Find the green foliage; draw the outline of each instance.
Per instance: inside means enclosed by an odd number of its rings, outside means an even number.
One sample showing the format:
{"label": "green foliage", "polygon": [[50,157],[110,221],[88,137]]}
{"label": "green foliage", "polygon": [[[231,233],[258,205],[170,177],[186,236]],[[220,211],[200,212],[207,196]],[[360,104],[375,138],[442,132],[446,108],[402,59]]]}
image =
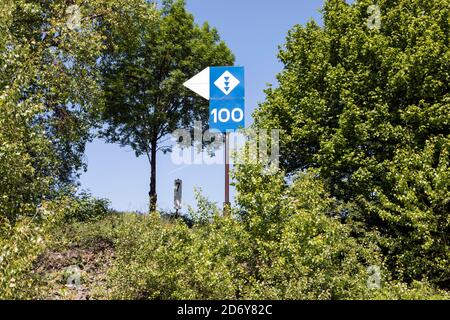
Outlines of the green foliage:
{"label": "green foliage", "polygon": [[450,202],[448,145],[450,140],[449,85],[449,57],[450,5],[448,1],[382,0],[375,2],[381,10],[381,24],[379,29],[368,29],[368,8],[374,1],[360,0],[350,5],[342,0],[325,1],[323,12],[324,22],[323,28],[312,21],[305,26],[296,26],[289,32],[285,46],[280,50],[279,57],[286,67],[278,76],[279,87],[266,89],[267,99],[255,113],[256,125],[263,128],[282,128],[280,162],[289,175],[305,169],[316,169],[332,196],[348,205],[348,220],[367,231],[378,231],[382,236],[381,247],[388,257],[391,271],[398,271],[399,280],[411,281],[426,278],[444,288],[449,286],[449,251],[448,243]]}
{"label": "green foliage", "polygon": [[[116,229],[116,258],[108,275],[110,292],[110,298],[127,299],[450,299],[448,292],[437,290],[435,286],[425,281],[408,284],[397,281],[389,268],[390,259],[385,259],[379,245],[379,232],[361,232],[356,225],[341,223],[352,207],[331,196],[319,174],[314,171],[305,171],[286,181],[282,171],[269,174],[262,164],[252,164],[244,161],[237,165],[233,173],[236,183],[238,207],[233,210],[233,217],[221,217],[218,208],[198,193],[198,213],[190,211],[197,223],[190,229],[180,221],[171,222],[160,218],[157,214],[149,216],[126,216]],[[373,274],[371,269],[379,270],[376,287],[371,287]]]}
{"label": "green foliage", "polygon": [[118,240],[116,244],[116,259],[109,275],[111,291],[111,298],[128,299],[217,299],[221,298],[230,299],[234,297],[239,286],[239,277],[235,278],[233,274],[241,272],[233,254],[240,250],[244,233],[239,232],[240,226],[232,220],[220,221],[203,227],[199,229],[190,229],[181,222],[170,224],[164,223],[157,214],[150,216],[127,216],[118,228]]}
{"label": "green foliage", "polygon": [[[263,213],[248,209],[243,217],[239,211],[234,212],[236,218],[211,216],[208,223],[197,224],[190,228],[180,221],[168,221],[155,214],[150,216],[124,215],[115,223],[114,232],[115,259],[108,273],[106,297],[116,299],[449,299],[448,293],[437,290],[427,282],[415,283],[411,286],[394,281],[385,266],[380,252],[370,236],[363,239],[352,238],[352,229],[329,215],[336,207],[315,175],[305,174],[297,179],[295,183],[284,191],[286,198],[279,206],[286,218],[283,222],[272,224],[270,229],[253,228]],[[381,271],[380,288],[370,289],[367,284],[370,275],[366,267],[379,266]],[[267,184],[261,192],[270,193],[273,185]],[[298,196],[305,186],[309,188],[304,198]]]}
{"label": "green foliage", "polygon": [[134,38],[117,39],[117,48],[106,55],[103,65],[105,92],[107,101],[104,112],[104,119],[110,127],[103,133],[112,142],[117,142],[124,146],[131,146],[137,155],[150,155],[151,142],[158,142],[168,134],[179,128],[191,128],[194,120],[203,120],[207,122],[208,117],[207,102],[198,98],[190,97],[182,84],[190,77],[208,66],[233,63],[234,57],[219,36],[217,30],[206,24],[199,26],[194,23],[194,17],[186,11],[184,1],[169,1],[158,14],[156,21],[150,24],[139,20],[140,33]]}
{"label": "green foliage", "polygon": [[[388,224],[385,228],[390,231],[385,240],[385,244],[396,258],[390,260],[391,268],[407,279],[413,279],[422,274],[431,281],[446,286],[450,283],[450,252],[449,248],[450,224],[450,169],[450,140],[442,137],[437,137],[429,140],[423,149],[404,148],[395,153],[392,165],[386,175],[395,187],[390,195],[380,192],[380,206],[375,209]],[[408,231],[407,236],[399,237],[394,236],[399,227]]]}
{"label": "green foliage", "polygon": [[[252,241],[249,247],[250,255],[248,261],[254,280],[248,288],[247,297],[271,299],[388,299],[449,298],[448,293],[438,291],[431,285],[425,282],[415,284],[411,287],[403,283],[395,282],[378,244],[380,235],[375,232],[365,232],[360,234],[353,224],[343,224],[342,219],[351,208],[330,195],[319,174],[313,171],[300,173],[285,183],[283,171],[269,176],[262,165],[245,163],[237,166],[234,175],[236,180],[237,200],[239,207],[238,216],[243,220],[244,230]],[[380,271],[380,287],[374,290],[368,286],[369,272],[370,267],[378,267]]]}
{"label": "green foliage", "polygon": [[13,225],[5,223],[0,224],[0,275],[0,299],[30,299],[38,297],[42,291],[40,286],[38,277],[33,273],[33,264],[45,248],[46,239],[51,221],[46,219],[38,223],[31,218],[22,218]]}
{"label": "green foliage", "polygon": [[79,222],[90,222],[101,219],[108,215],[111,211],[109,208],[110,200],[103,199],[99,199],[84,191],[83,191],[78,195],[65,195],[43,204],[42,209],[58,217],[62,223]]}
{"label": "green foliage", "polygon": [[[164,1],[161,10],[144,0],[99,0],[77,1],[82,17],[79,27],[68,26],[68,1],[6,0],[0,6],[0,299],[26,299],[43,297],[47,292],[45,276],[35,271],[49,251],[78,250],[90,258],[101,256],[102,272],[110,266],[105,283],[98,279],[98,297],[125,299],[450,299],[448,291],[449,281],[450,188],[449,75],[449,2],[445,1],[379,0],[382,18],[381,29],[367,29],[369,0],[360,0],[350,6],[341,0],[325,1],[323,28],[313,22],[292,29],[279,56],[286,68],[278,77],[281,86],[267,89],[268,98],[255,113],[257,127],[283,129],[280,159],[285,172],[269,172],[260,164],[240,163],[235,172],[238,205],[229,217],[222,217],[218,207],[197,192],[198,210],[189,209],[194,225],[190,228],[179,220],[165,220],[156,215],[111,215],[107,202],[84,192],[77,196],[63,190],[83,165],[82,155],[99,110],[107,124],[105,135],[110,141],[133,147],[137,155],[146,154],[152,165],[151,195],[156,209],[156,150],[168,151],[161,139],[177,128],[191,128],[193,120],[208,120],[206,102],[189,96],[180,84],[208,65],[231,64],[234,58],[213,27],[196,25],[182,1]],[[379,268],[380,288],[369,287],[372,267]],[[67,279],[67,270],[59,270],[60,281]],[[88,251],[100,244],[100,252]]]}
{"label": "green foliage", "polygon": [[56,177],[56,168],[57,159],[54,155],[52,147],[39,126],[32,126],[31,124],[35,115],[41,111],[40,106],[31,104],[26,101],[17,105],[14,100],[18,93],[12,88],[0,95],[0,219],[10,223],[23,216],[35,215],[36,207],[45,195],[50,193],[52,183]]}
{"label": "green foliage", "polygon": [[[8,106],[1,106],[0,112],[20,112],[30,109],[30,114],[27,118],[27,126],[37,126],[36,130],[45,132],[45,137],[51,144],[54,154],[59,161],[53,161],[54,171],[49,174],[46,169],[40,174],[55,175],[59,178],[52,181],[55,189],[71,184],[85,166],[83,156],[86,143],[92,138],[91,128],[97,124],[99,107],[103,104],[103,93],[100,87],[99,62],[114,40],[108,31],[127,29],[128,35],[133,36],[133,24],[129,24],[129,19],[141,19],[143,12],[151,11],[145,0],[93,0],[85,1],[45,0],[41,1],[25,0],[12,1],[8,0],[0,4],[0,96],[8,98]],[[70,25],[72,19],[79,14],[79,25]],[[76,10],[69,10],[73,4]]]}
{"label": "green foliage", "polygon": [[202,193],[202,189],[194,189],[195,198],[197,202],[197,208],[195,209],[190,206],[188,207],[188,211],[189,219],[195,224],[205,224],[210,223],[213,218],[220,215],[220,210],[217,205],[218,204],[210,202]]}
{"label": "green foliage", "polygon": [[94,241],[96,237],[112,237],[113,233],[110,228],[105,227],[99,222],[95,227],[95,232],[90,229],[90,233],[86,231],[94,222],[101,221],[109,226],[111,224],[109,220],[110,213],[107,201],[95,198],[85,192],[78,196],[66,196],[50,201],[44,201],[33,217],[27,217],[16,219],[13,224],[3,221],[0,225],[0,272],[2,276],[0,280],[0,299],[30,299],[42,297],[46,289],[43,276],[35,273],[35,264],[48,247],[55,247],[61,249],[69,241]]}
{"label": "green foliage", "polygon": [[407,285],[402,283],[392,283],[387,287],[373,292],[372,299],[377,300],[450,300],[450,294],[446,291],[440,290],[433,288],[433,286],[426,282],[421,282],[413,281],[411,285]]}
{"label": "green foliage", "polygon": [[[292,185],[281,187],[282,173],[272,176],[261,175],[262,166],[244,165],[238,168],[237,188],[241,191],[238,197],[241,211],[234,212],[235,218],[222,218],[210,211],[215,206],[200,196],[200,210],[208,218],[190,229],[181,222],[168,223],[156,216],[127,216],[117,230],[116,259],[108,276],[111,298],[128,299],[232,299],[240,298],[263,299],[334,299],[377,298],[381,297],[396,298],[445,296],[428,285],[421,284],[423,288],[412,291],[405,284],[394,285],[387,270],[383,266],[380,251],[369,236],[364,239],[357,239],[351,236],[352,227],[344,225],[334,216],[339,214],[341,208],[326,192],[316,174],[302,174]],[[374,290],[367,287],[368,266],[379,265],[382,271],[382,289]],[[250,201],[248,195],[253,194],[252,183],[259,185],[257,201]],[[284,219],[272,219],[276,212]],[[263,178],[266,184],[256,183]],[[388,291],[391,286],[396,288],[394,292]],[[250,190],[242,198],[243,190]],[[267,214],[266,208],[272,208]]]}
{"label": "green foliage", "polygon": [[246,230],[254,241],[252,247],[252,267],[258,280],[254,282],[250,290],[250,298],[281,299],[343,299],[360,297],[366,292],[367,268],[372,265],[381,265],[380,254],[376,247],[367,239],[358,240],[351,237],[351,229],[343,224],[335,217],[339,215],[339,207],[326,192],[316,175],[309,173],[300,174],[291,185],[285,183],[282,171],[272,175],[264,173],[262,165],[244,163],[238,166],[234,176],[236,180],[237,201],[241,209],[240,215],[244,223]]}
{"label": "green foliage", "polygon": [[[51,141],[54,152],[62,161],[57,162],[57,174],[59,179],[54,181],[55,184],[64,184],[70,182],[75,172],[82,168],[82,158],[85,143],[89,138],[89,130],[91,126],[89,114],[100,95],[96,81],[95,64],[102,47],[100,34],[93,31],[93,20],[83,19],[79,29],[73,31],[66,25],[69,17],[66,11],[69,4],[65,1],[38,1],[20,0],[2,3],[2,13],[6,21],[3,31],[4,42],[0,49],[0,64],[2,68],[0,75],[0,92],[5,94],[17,104],[25,103],[32,106],[38,105],[41,112],[33,114],[33,121],[27,125],[39,125],[45,132],[47,139]],[[17,94],[9,93],[11,87]],[[81,10],[87,9],[88,5]]]}
{"label": "green foliage", "polygon": [[[25,215],[34,215],[36,207],[42,200],[54,196],[53,191],[59,193],[74,181],[80,169],[84,167],[83,158],[85,144],[91,137],[90,129],[97,123],[99,107],[103,104],[103,95],[99,83],[99,61],[115,40],[108,32],[112,30],[118,34],[127,32],[132,38],[133,24],[129,24],[129,20],[147,21],[142,18],[152,19],[155,11],[145,0],[97,0],[68,2],[63,0],[53,1],[10,0],[1,2],[0,9],[0,192],[0,215],[10,221]],[[79,14],[79,24],[74,26],[69,24],[74,15]],[[76,10],[69,11],[71,5],[77,5]]]}

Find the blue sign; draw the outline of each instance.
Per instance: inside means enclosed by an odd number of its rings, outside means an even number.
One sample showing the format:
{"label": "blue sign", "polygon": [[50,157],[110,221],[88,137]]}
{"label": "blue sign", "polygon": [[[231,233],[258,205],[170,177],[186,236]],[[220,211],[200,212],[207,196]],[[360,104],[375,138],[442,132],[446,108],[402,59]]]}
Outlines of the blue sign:
{"label": "blue sign", "polygon": [[210,116],[209,123],[210,129],[215,129],[221,132],[225,132],[229,130],[234,130],[245,127],[245,99],[235,99],[231,100],[210,100]]}
{"label": "blue sign", "polygon": [[210,67],[210,100],[220,100],[245,99],[245,90],[244,67]]}
{"label": "blue sign", "polygon": [[226,66],[228,67],[210,67],[205,69],[184,83],[184,86],[195,92],[206,99],[210,100],[210,128],[219,130],[223,132],[230,130],[235,130],[245,125],[245,90],[244,67]]}
{"label": "blue sign", "polygon": [[209,124],[211,129],[216,129],[225,132],[228,130],[234,130],[245,127],[245,88],[244,67],[210,67],[210,119]]}

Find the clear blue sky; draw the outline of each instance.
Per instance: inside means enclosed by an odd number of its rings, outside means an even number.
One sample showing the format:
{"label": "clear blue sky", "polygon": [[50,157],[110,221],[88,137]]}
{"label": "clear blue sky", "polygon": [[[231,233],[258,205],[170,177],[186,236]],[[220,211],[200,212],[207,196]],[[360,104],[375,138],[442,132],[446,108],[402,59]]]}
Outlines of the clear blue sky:
{"label": "clear blue sky", "polygon": [[[208,22],[219,30],[220,35],[236,56],[236,65],[246,66],[246,100],[247,126],[253,120],[249,117],[257,105],[265,99],[264,89],[268,83],[276,85],[276,74],[283,69],[277,58],[278,46],[284,44],[287,31],[296,24],[304,24],[311,19],[321,22],[319,10],[324,1],[314,0],[280,0],[276,1],[256,0],[187,0],[187,8],[194,16],[197,23]],[[146,157],[136,158],[131,148],[121,148],[117,145],[107,144],[98,139],[87,146],[86,157],[88,171],[81,176],[82,188],[90,190],[95,196],[111,199],[112,208],[123,211],[139,211],[144,212],[148,209],[149,165]],[[224,165],[206,165],[178,166],[173,164],[170,155],[159,154],[158,160],[157,177],[158,206],[162,209],[173,209],[173,183],[176,178],[183,179],[183,213],[188,205],[195,205],[193,188],[201,187],[205,196],[221,205],[224,200]]]}

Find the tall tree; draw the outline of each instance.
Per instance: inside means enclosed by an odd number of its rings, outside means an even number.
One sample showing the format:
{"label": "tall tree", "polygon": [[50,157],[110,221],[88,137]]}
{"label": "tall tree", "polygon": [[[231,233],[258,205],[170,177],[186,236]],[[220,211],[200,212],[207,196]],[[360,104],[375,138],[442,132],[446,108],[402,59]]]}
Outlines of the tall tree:
{"label": "tall tree", "polygon": [[0,3],[0,214],[5,216],[11,221],[22,214],[34,214],[37,204],[54,191],[73,183],[83,165],[84,144],[91,138],[90,130],[97,120],[95,114],[103,102],[98,71],[98,61],[115,40],[109,35],[121,33],[133,37],[134,31],[141,28],[133,21],[152,21],[154,11],[145,0],[90,0],[86,1],[48,0],[5,0]]}
{"label": "tall tree", "polygon": [[323,9],[324,27],[310,21],[305,27],[297,26],[289,32],[286,45],[278,54],[286,69],[278,76],[280,87],[267,89],[267,99],[255,114],[256,122],[261,127],[281,128],[281,163],[289,173],[317,167],[332,195],[339,200],[356,205],[354,210],[343,212],[343,216],[368,230],[379,232],[383,236],[382,245],[389,258],[388,263],[398,275],[410,280],[426,276],[442,286],[450,287],[449,213],[450,209],[450,153],[450,63],[450,2],[446,0],[375,0],[360,0],[348,5],[345,0],[327,0]]}
{"label": "tall tree", "polygon": [[[102,46],[101,35],[93,30],[93,20],[85,17],[96,10],[92,7],[94,1],[78,6],[72,3],[74,10],[69,12],[70,2],[44,0],[40,1],[20,0],[2,4],[9,17],[6,31],[7,35],[5,46],[1,48],[3,54],[15,54],[15,59],[9,60],[7,71],[0,76],[0,89],[16,84],[20,94],[17,101],[31,100],[42,105],[41,112],[35,116],[35,124],[43,125],[47,138],[52,141],[54,152],[60,157],[57,182],[61,185],[72,182],[77,171],[82,168],[82,158],[85,143],[89,138],[90,119],[89,114],[99,95],[99,88],[96,84],[95,64]],[[73,18],[73,25],[68,23]]]}
{"label": "tall tree", "polygon": [[103,62],[104,68],[103,77],[106,100],[103,116],[106,126],[103,135],[109,142],[118,143],[122,146],[130,146],[135,152],[137,156],[146,155],[150,164],[150,210],[155,212],[157,203],[156,180],[156,171],[157,151],[170,151],[170,146],[164,144],[167,135],[179,128],[190,128],[195,120],[201,120],[206,127],[208,116],[207,103],[201,99],[189,95],[182,85],[188,78],[210,65],[227,65],[233,63],[234,57],[223,41],[221,41],[217,31],[206,23],[202,26],[195,25],[193,16],[186,11],[184,1],[164,1],[155,25],[143,25],[139,36],[129,41],[125,39]]}

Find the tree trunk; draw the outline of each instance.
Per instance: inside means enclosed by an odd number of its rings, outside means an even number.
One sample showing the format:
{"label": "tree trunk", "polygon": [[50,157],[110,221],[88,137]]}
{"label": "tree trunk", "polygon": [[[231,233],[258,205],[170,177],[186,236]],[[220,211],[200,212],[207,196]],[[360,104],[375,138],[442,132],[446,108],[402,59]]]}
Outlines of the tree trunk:
{"label": "tree trunk", "polygon": [[150,203],[150,213],[155,212],[156,212],[157,207],[157,203],[156,182],[156,165],[157,147],[157,143],[156,141],[152,141],[151,146],[150,166],[151,166],[150,187],[149,197]]}

